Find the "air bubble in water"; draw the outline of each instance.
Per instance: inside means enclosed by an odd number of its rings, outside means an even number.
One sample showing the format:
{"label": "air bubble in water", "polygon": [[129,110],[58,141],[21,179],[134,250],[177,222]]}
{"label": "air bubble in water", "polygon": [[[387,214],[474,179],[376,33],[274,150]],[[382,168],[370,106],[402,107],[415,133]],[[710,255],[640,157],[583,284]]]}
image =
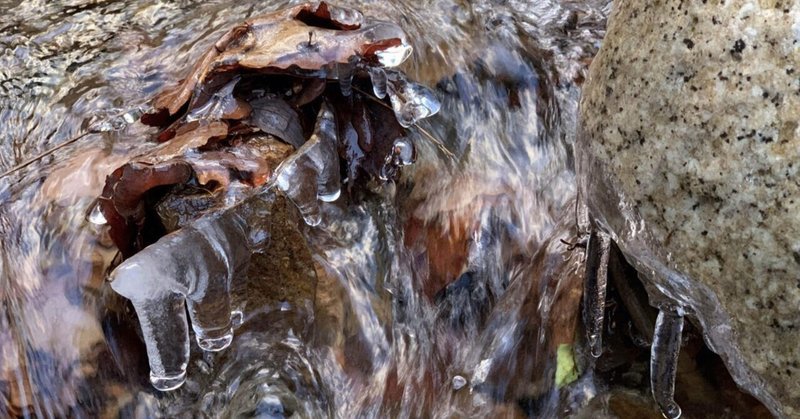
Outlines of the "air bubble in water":
{"label": "air bubble in water", "polygon": [[107,221],[101,209],[100,205],[95,204],[86,219],[91,223],[95,225],[106,225]]}
{"label": "air bubble in water", "polygon": [[459,375],[457,375],[453,377],[452,382],[452,386],[455,391],[457,391],[464,387],[467,383],[467,380],[463,377]]}

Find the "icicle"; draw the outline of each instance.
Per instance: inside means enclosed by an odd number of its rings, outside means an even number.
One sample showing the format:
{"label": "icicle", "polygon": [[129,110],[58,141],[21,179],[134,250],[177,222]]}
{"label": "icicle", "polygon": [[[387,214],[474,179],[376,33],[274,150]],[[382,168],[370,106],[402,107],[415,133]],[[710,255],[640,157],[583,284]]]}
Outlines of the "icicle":
{"label": "icicle", "polygon": [[602,353],[602,333],[605,310],[608,264],[610,249],[610,238],[605,234],[593,231],[590,236],[587,248],[587,256],[583,300],[583,314],[589,347],[592,355],[598,358]]}
{"label": "icicle", "polygon": [[409,82],[400,72],[387,72],[387,91],[391,101],[394,112],[399,123],[404,127],[409,127],[420,120],[435,114],[440,110],[440,104],[433,91],[426,87],[415,83]]}
{"label": "icicle", "polygon": [[373,92],[377,98],[382,99],[386,97],[387,91],[387,77],[385,72],[383,68],[379,67],[369,67],[369,73],[373,89]]}
{"label": "icicle", "polygon": [[198,344],[204,351],[220,351],[232,342],[233,334],[231,319],[230,285],[235,273],[244,271],[250,257],[250,244],[248,240],[248,227],[242,218],[233,211],[205,216],[191,225],[166,236],[120,264],[109,277],[112,289],[132,301],[141,324],[151,370],[150,378],[154,387],[162,391],[177,389],[184,382],[189,353],[189,337],[184,300],[186,303]]}
{"label": "icicle", "polygon": [[681,415],[681,409],[674,400],[674,391],[678,360],[682,339],[682,333],[684,321],[682,308],[671,306],[663,306],[657,318],[651,351],[650,377],[652,393],[664,416],[669,419],[678,419]]}
{"label": "icicle", "polygon": [[328,202],[334,201],[339,198],[341,185],[338,151],[336,147],[336,135],[334,117],[327,104],[323,104],[318,116],[315,131],[309,140],[294,154],[281,164],[277,171],[277,186],[297,207],[303,216],[306,223],[311,226],[317,226],[321,221],[322,215],[319,201]]}
{"label": "icicle", "polygon": [[394,178],[397,172],[400,167],[412,164],[416,158],[416,152],[413,142],[405,138],[398,138],[394,143],[390,153],[386,156],[385,161],[379,176],[381,180],[388,180]]}
{"label": "icicle", "polygon": [[352,83],[355,65],[351,63],[337,63],[336,67],[337,71],[337,76],[339,84],[340,89],[343,96],[347,97],[351,95],[352,91]]}

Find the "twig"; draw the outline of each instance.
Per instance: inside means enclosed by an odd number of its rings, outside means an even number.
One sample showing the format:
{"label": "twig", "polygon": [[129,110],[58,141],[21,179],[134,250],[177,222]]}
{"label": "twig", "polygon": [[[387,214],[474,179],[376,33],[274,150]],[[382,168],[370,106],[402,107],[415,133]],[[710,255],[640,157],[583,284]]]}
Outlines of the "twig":
{"label": "twig", "polygon": [[[70,145],[75,143],[89,134],[102,132],[94,127],[90,127],[89,129],[68,140],[18,164],[8,169],[0,175],[0,179],[8,176]],[[418,124],[413,125],[425,136],[436,145],[438,149],[444,153],[450,158],[455,160],[456,156],[444,146],[443,142],[439,140],[429,132]],[[385,108],[392,110],[392,108],[381,100],[356,86],[352,86],[353,90],[357,91]]]}
{"label": "twig", "polygon": [[89,134],[95,132],[91,130],[87,130],[70,139],[31,158],[10,168],[6,171],[0,174],[0,178],[3,178],[24,168],[35,162],[40,160],[45,157],[46,157],[63,148],[76,142]]}
{"label": "twig", "polygon": [[[12,174],[54,153],[59,150],[71,145],[90,134],[100,133],[105,131],[107,131],[99,127],[105,122],[123,117],[132,112],[141,113],[141,108],[137,107],[94,124],[81,133],[72,138],[22,162],[10,168],[1,174],[0,175],[0,179]],[[126,120],[123,127],[129,125],[129,124]],[[134,119],[138,119],[137,115]]]}

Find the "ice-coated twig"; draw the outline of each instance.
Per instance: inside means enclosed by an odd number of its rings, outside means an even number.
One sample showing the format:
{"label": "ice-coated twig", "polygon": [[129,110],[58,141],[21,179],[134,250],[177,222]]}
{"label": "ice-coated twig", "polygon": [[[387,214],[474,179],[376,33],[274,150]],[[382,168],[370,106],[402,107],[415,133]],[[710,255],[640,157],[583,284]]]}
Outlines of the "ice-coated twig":
{"label": "ice-coated twig", "polygon": [[590,351],[593,357],[599,357],[602,353],[602,332],[604,320],[608,265],[610,249],[610,239],[608,235],[594,231],[590,235],[587,248],[587,255],[583,299],[583,316]]}
{"label": "ice-coated twig", "polygon": [[651,351],[650,378],[652,392],[655,400],[664,416],[669,419],[678,419],[681,415],[681,410],[674,399],[675,382],[678,360],[682,339],[682,332],[684,323],[683,310],[673,306],[664,306],[660,310],[657,318]]}

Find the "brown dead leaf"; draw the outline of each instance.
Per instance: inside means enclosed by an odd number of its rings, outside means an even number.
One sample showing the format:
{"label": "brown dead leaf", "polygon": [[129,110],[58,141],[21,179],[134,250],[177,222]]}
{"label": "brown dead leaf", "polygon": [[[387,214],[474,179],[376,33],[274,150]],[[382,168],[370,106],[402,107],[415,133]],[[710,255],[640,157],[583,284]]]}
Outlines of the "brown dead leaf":
{"label": "brown dead leaf", "polygon": [[203,120],[190,122],[182,126],[176,130],[174,138],[140,158],[140,160],[154,163],[157,162],[162,162],[184,154],[190,150],[194,150],[206,145],[212,139],[217,139],[224,138],[228,133],[228,124],[222,121],[207,121]]}
{"label": "brown dead leaf", "polygon": [[[190,102],[198,87],[206,84],[219,74],[242,70],[255,70],[266,72],[295,69],[309,71],[321,70],[335,63],[347,64],[355,54],[373,60],[378,52],[405,42],[405,34],[398,26],[386,22],[376,21],[365,23],[360,12],[331,6],[324,2],[316,4],[308,3],[249,19],[227,32],[206,52],[180,84],[163,92],[156,98],[155,105],[156,112],[142,118],[143,123],[162,126]],[[188,107],[195,108],[199,104],[193,103]]]}
{"label": "brown dead leaf", "polygon": [[105,187],[99,201],[101,209],[110,227],[110,236],[124,257],[129,257],[148,244],[141,234],[146,220],[144,197],[150,190],[160,186],[179,184],[187,182],[193,174],[192,168],[188,163],[180,161],[169,161],[153,165],[151,164],[133,162],[120,167],[108,176]]}

